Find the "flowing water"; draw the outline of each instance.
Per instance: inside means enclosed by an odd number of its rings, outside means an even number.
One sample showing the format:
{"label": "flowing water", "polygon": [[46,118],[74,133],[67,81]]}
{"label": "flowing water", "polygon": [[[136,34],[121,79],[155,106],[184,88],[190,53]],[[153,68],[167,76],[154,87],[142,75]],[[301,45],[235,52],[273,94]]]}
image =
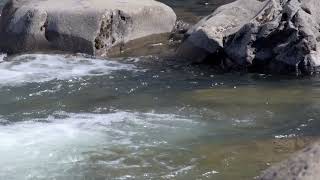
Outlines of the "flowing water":
{"label": "flowing water", "polygon": [[[217,74],[208,67],[189,66],[168,62],[156,56],[142,56],[133,58],[97,59],[80,55],[56,54],[26,54],[8,57],[0,55],[0,180],[89,180],[112,179],[195,179],[240,180],[251,179],[273,163],[278,162],[297,150],[316,140],[319,135],[320,124],[318,118],[320,114],[320,82],[317,78],[277,77],[255,74],[248,75],[234,74]],[[225,1],[183,1],[163,0],[177,11],[181,18],[192,21],[208,13]]]}
{"label": "flowing water", "polygon": [[294,151],[301,148],[317,137],[319,125],[318,120],[320,110],[320,83],[315,79],[281,79],[263,75],[215,74],[201,67],[169,65],[152,56],[148,57],[101,60],[81,56],[49,54],[25,54],[6,58],[0,64],[0,150],[0,179],[12,180],[33,179],[200,179],[248,179],[257,175],[271,163],[278,161]]}

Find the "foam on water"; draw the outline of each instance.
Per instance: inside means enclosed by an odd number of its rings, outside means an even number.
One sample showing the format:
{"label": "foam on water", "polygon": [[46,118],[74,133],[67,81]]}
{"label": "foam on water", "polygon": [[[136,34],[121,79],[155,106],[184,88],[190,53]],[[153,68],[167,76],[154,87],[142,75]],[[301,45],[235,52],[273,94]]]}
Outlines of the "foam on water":
{"label": "foam on water", "polygon": [[68,80],[74,78],[88,76],[99,76],[109,74],[114,71],[121,70],[131,71],[137,69],[134,65],[99,59],[94,59],[76,56],[66,55],[33,54],[27,54],[8,58],[6,61],[2,61],[6,56],[1,54],[0,69],[0,85],[17,85],[25,83],[40,82],[44,82],[54,80]]}
{"label": "foam on water", "polygon": [[[131,152],[131,148],[136,150],[142,147],[156,147],[160,145],[166,144],[170,141],[181,138],[186,138],[185,136],[175,137],[170,133],[178,133],[192,127],[197,126],[197,124],[191,120],[168,114],[140,113],[122,112],[103,114],[87,113],[77,114],[61,112],[56,113],[44,119],[34,119],[14,124],[0,125],[0,179],[53,179],[64,176],[66,179],[75,178],[72,174],[73,168],[89,164],[90,158],[95,154],[105,154],[102,159],[94,163],[103,165],[104,168],[108,167],[121,169],[128,168],[137,168],[145,166],[140,164],[134,164],[128,165],[124,163],[129,153],[135,154],[137,152]],[[120,146],[120,151],[127,149],[128,153],[113,157],[113,150]],[[112,156],[110,160],[103,158]],[[170,138],[164,138],[167,133]]]}

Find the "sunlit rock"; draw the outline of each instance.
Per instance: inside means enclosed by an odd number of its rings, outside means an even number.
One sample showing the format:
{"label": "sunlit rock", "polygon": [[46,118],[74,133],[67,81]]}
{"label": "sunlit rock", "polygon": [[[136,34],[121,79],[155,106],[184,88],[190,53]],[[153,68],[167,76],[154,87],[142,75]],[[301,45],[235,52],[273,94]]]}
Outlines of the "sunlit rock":
{"label": "sunlit rock", "polygon": [[274,73],[301,73],[308,74],[316,71],[316,67],[320,66],[319,33],[319,27],[320,20],[319,16],[320,10],[320,2],[316,0],[301,1],[297,0],[268,0],[263,2],[256,0],[239,0],[233,3],[225,5],[219,8],[210,15],[203,19],[188,32],[189,36],[181,46],[178,51],[178,55],[191,60],[199,62],[207,61],[212,63],[221,65],[225,68],[249,70],[253,72]]}
{"label": "sunlit rock", "polygon": [[86,53],[92,55],[107,55],[111,47],[124,44],[129,41],[150,35],[170,32],[173,28],[177,17],[171,8],[161,3],[151,0],[141,0],[137,1],[133,0],[66,0],[62,1],[50,0],[10,0],[4,7],[2,14],[0,28],[0,49],[10,53],[45,50],[56,50]]}
{"label": "sunlit rock", "polygon": [[292,156],[287,160],[274,166],[273,166],[264,172],[262,174],[259,178],[259,180],[293,180],[291,179],[300,180],[315,180],[319,179],[320,175],[320,144],[318,143],[317,143],[312,146],[306,148],[300,152]]}

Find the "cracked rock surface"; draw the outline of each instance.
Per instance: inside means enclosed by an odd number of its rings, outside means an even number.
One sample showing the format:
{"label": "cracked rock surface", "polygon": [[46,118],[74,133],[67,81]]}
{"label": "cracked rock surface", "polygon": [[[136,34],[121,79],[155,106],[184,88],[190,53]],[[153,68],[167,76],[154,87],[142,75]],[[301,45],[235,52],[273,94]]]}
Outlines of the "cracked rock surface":
{"label": "cracked rock surface", "polygon": [[3,9],[0,25],[0,49],[9,53],[16,53],[29,51],[56,50],[84,53],[92,55],[107,55],[109,50],[114,46],[123,44],[129,41],[150,35],[170,32],[173,28],[177,17],[171,8],[159,2],[152,0],[67,0],[60,1],[52,0],[9,0]]}
{"label": "cracked rock surface", "polygon": [[[320,50],[319,52],[320,30],[320,0],[267,0],[263,1],[253,0],[238,0],[234,2],[220,7],[210,15],[206,17],[188,31],[187,38],[178,50],[177,54],[182,57],[197,62],[210,61],[228,68],[237,69],[243,69],[254,72],[265,73],[282,73],[286,74],[293,73],[299,73],[308,74],[317,71],[317,67],[320,66]],[[221,56],[225,58],[216,58]]]}

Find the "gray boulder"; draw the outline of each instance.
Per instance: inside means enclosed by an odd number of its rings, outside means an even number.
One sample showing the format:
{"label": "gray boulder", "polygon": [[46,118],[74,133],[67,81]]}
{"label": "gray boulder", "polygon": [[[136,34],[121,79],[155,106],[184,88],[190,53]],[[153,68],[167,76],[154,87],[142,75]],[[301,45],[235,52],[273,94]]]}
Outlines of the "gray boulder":
{"label": "gray boulder", "polygon": [[256,16],[264,7],[266,3],[255,0],[239,0],[232,3],[222,6],[218,8],[211,14],[203,19],[191,28],[189,30],[186,34],[188,37],[184,42],[178,49],[178,56],[186,58],[198,62],[205,60],[209,55],[215,53],[224,47],[224,38],[227,37],[236,32],[244,25]]}
{"label": "gray boulder", "polygon": [[110,48],[121,45],[129,41],[150,35],[170,32],[173,28],[177,17],[171,8],[159,2],[152,0],[67,0],[60,1],[54,0],[10,0],[4,7],[0,23],[0,49],[9,53],[15,53],[29,51],[56,50],[85,53],[92,55],[107,55]]}
{"label": "gray boulder", "polygon": [[245,69],[256,72],[270,73],[310,73],[315,71],[316,67],[320,66],[320,58],[319,45],[320,35],[319,31],[320,27],[320,1],[316,0],[269,0],[261,2],[256,0],[238,0],[236,2],[223,6],[197,24],[189,33],[190,35],[178,50],[178,55],[184,54],[187,50],[186,54],[198,54],[194,60],[200,61],[207,60],[216,61],[213,55],[218,52],[224,55],[226,64],[231,67]]}
{"label": "gray boulder", "polygon": [[320,176],[320,143],[318,143],[305,149],[298,153],[293,155],[292,157],[287,160],[276,165],[271,167],[265,171],[263,172],[261,176],[256,179],[261,180],[318,180]]}

